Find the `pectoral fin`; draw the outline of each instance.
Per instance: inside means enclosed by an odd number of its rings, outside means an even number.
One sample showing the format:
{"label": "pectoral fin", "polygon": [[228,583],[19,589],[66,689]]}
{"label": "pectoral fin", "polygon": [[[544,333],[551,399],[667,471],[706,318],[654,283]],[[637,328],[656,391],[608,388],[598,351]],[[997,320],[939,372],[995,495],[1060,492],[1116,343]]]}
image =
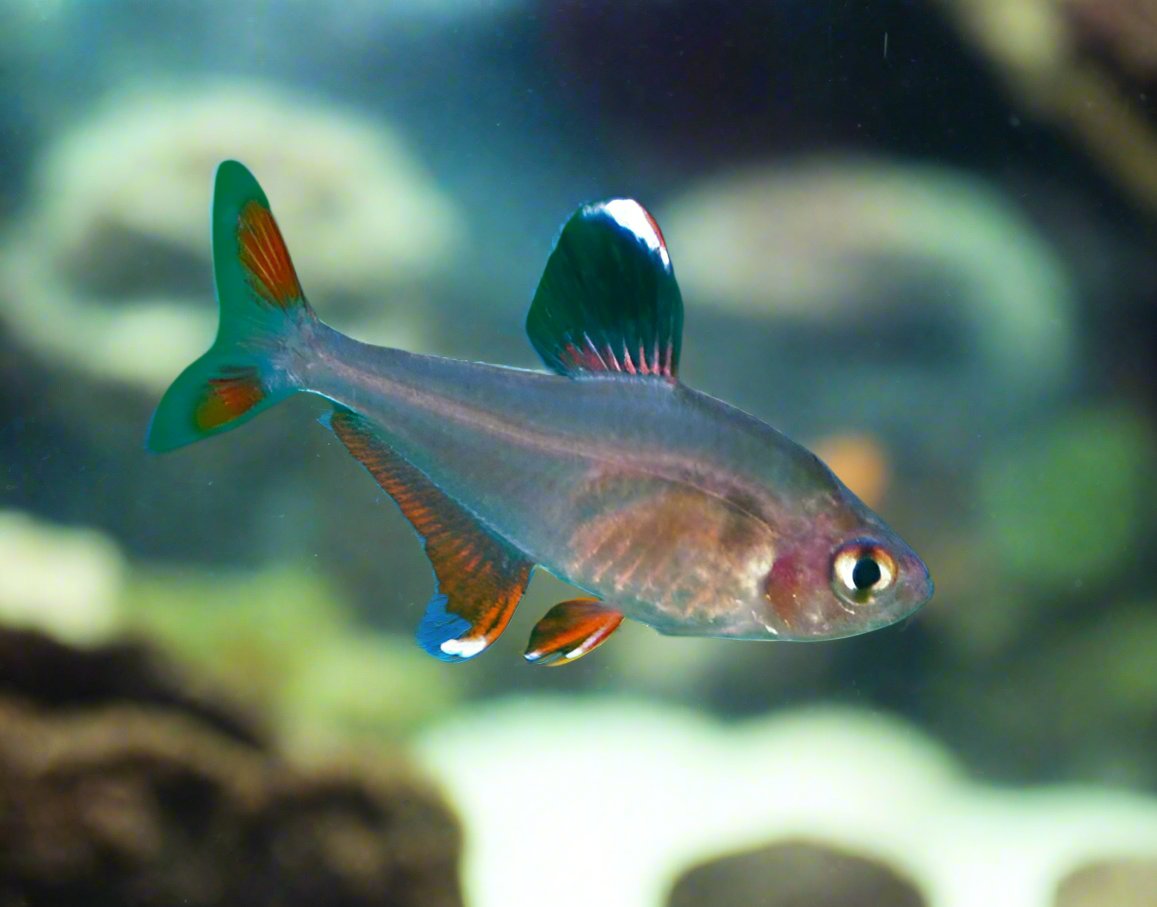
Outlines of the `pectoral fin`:
{"label": "pectoral fin", "polygon": [[477,520],[392,449],[368,421],[348,410],[338,408],[328,419],[328,425],[353,456],[362,463],[397,504],[423,540],[435,573],[438,588],[427,609],[417,634],[419,644],[431,655],[451,663],[474,657],[495,640],[505,628],[528,583],[533,566],[522,554],[486,530]]}
{"label": "pectoral fin", "polygon": [[537,623],[532,632],[524,657],[533,664],[556,666],[572,662],[592,651],[606,641],[622,622],[624,615],[609,605],[592,598],[578,598],[557,604]]}

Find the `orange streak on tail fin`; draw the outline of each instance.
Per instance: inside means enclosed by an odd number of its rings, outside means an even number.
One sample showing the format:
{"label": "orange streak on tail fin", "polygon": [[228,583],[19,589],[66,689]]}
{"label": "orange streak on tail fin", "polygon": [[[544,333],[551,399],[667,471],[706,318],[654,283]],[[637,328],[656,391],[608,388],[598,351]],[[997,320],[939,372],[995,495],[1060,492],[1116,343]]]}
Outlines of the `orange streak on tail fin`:
{"label": "orange streak on tail fin", "polygon": [[149,427],[146,445],[154,453],[172,450],[240,425],[263,409],[306,387],[283,366],[287,349],[306,350],[306,344],[296,342],[313,317],[264,193],[251,173],[237,161],[223,161],[216,171],[212,222],[214,275],[219,307],[219,328],[212,346],[178,376],[159,403]]}
{"label": "orange streak on tail fin", "polygon": [[209,379],[204,395],[195,411],[195,420],[199,430],[206,431],[223,425],[244,414],[265,397],[256,368],[233,369],[224,376]]}
{"label": "orange streak on tail fin", "polygon": [[250,285],[261,299],[283,310],[288,310],[303,300],[303,293],[285,242],[270,210],[256,201],[248,201],[241,210],[237,231],[239,259],[246,271]]}

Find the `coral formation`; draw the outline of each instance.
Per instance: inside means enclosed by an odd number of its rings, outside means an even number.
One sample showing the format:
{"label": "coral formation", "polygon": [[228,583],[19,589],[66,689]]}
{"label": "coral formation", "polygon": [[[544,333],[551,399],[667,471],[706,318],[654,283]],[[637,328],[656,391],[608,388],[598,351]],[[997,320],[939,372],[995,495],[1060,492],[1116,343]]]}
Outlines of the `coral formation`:
{"label": "coral formation", "polygon": [[[207,208],[214,166],[227,156],[242,159],[258,173],[271,194],[307,291],[326,299],[326,316],[371,338],[413,347],[417,325],[406,320],[412,308],[401,299],[415,293],[415,284],[455,249],[463,234],[459,215],[397,136],[356,114],[290,92],[248,83],[222,84],[215,88],[114,96],[43,156],[31,209],[6,239],[0,275],[11,297],[3,316],[22,341],[70,365],[154,389],[164,388],[177,366],[199,355],[211,340],[215,318],[210,277]],[[393,295],[386,321],[368,308]]]}
{"label": "coral formation", "polygon": [[[472,843],[464,873],[473,907],[533,903],[546,890],[558,906],[644,907],[661,904],[675,879],[688,867],[715,855],[800,838],[880,863],[915,884],[932,907],[1039,907],[1048,904],[1059,881],[1074,869],[1107,854],[1140,855],[1157,853],[1157,798],[1074,786],[1011,791],[970,782],[950,753],[909,726],[874,712],[832,708],[800,711],[729,726],[646,702],[539,698],[452,715],[419,739],[422,760],[460,807]],[[583,871],[575,872],[576,855],[582,855]]]}
{"label": "coral formation", "polygon": [[1152,210],[1157,210],[1157,124],[1146,101],[1157,77],[1154,37],[1157,33],[1157,14],[1146,0],[956,0],[938,0],[965,36],[985,55],[1007,83],[1016,100],[1038,117],[1060,124],[1124,187],[1131,197]]}
{"label": "coral formation", "polygon": [[[0,651],[39,662],[0,681],[0,904],[88,904],[109,907],[264,905],[346,905],[352,907],[454,907],[461,903],[456,867],[460,843],[457,825],[438,796],[395,758],[373,767],[354,765],[309,769],[296,767],[262,744],[253,731],[226,732],[169,681],[151,674],[143,657],[123,652],[81,653],[29,636],[11,638],[0,632]],[[66,688],[81,679],[92,680],[104,694]]]}
{"label": "coral formation", "polygon": [[1020,212],[980,179],[943,168],[853,157],[809,160],[727,173],[702,181],[670,204],[663,213],[664,231],[677,255],[683,291],[701,306],[716,305],[762,319],[828,326],[830,336],[858,328],[861,342],[879,319],[887,318],[892,354],[919,355],[898,342],[907,327],[918,329],[926,346],[934,325],[950,325],[960,333],[965,349],[948,351],[973,362],[977,375],[992,371],[1018,393],[1026,384],[1049,387],[1060,381],[1072,357],[1073,293],[1064,264]]}

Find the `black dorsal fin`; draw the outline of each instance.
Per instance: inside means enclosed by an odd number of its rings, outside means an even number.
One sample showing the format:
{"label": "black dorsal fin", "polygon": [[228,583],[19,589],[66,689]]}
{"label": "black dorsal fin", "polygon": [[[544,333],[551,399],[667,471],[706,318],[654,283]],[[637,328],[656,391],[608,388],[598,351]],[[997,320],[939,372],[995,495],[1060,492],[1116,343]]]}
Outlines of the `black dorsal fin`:
{"label": "black dorsal fin", "polygon": [[534,347],[548,367],[561,374],[575,376],[614,372],[674,380],[677,374],[683,318],[682,299],[662,233],[653,217],[636,200],[615,199],[581,207],[566,223],[549,258],[527,318],[527,332]]}

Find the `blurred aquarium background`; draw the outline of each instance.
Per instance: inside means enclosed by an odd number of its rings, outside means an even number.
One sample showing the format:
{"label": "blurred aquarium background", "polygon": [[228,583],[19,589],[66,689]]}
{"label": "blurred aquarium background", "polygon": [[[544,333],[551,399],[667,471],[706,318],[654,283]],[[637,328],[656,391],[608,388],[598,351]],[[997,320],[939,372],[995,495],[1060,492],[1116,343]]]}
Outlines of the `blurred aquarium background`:
{"label": "blurred aquarium background", "polygon": [[[1073,907],[1157,905],[1157,266],[1157,2],[1153,0],[348,0],[0,1],[0,905],[399,905],[671,907],[753,905]],[[905,624],[839,643],[782,644],[665,638],[634,624],[589,658],[557,672],[530,667],[520,656],[531,626],[566,590],[540,572],[504,637],[476,662],[445,666],[420,652],[412,635],[433,587],[419,543],[391,502],[315,420],[320,402],[294,398],[236,433],[159,458],[143,452],[143,432],[161,392],[215,331],[207,225],[213,169],[225,157],[242,159],[264,184],[320,317],[362,339],[450,356],[537,367],[522,321],[558,227],[578,204],[618,194],[640,198],[663,225],[687,303],[682,377],[806,442],[923,554],[938,584],[934,601]]]}

